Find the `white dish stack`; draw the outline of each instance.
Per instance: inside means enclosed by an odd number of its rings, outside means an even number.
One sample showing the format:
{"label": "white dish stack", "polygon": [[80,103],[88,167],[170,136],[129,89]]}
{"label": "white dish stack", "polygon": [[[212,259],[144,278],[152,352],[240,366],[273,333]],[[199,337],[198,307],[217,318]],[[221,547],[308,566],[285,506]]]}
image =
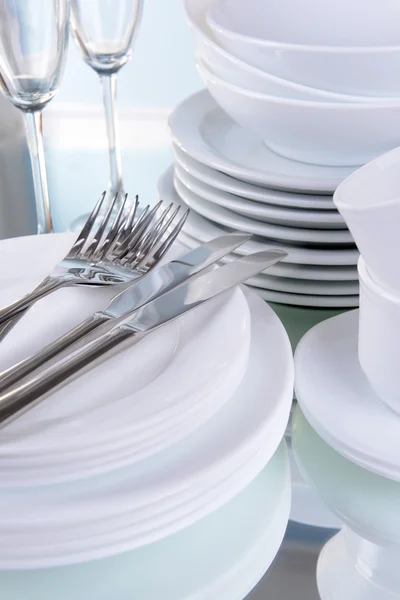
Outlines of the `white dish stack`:
{"label": "white dish stack", "polygon": [[[0,431],[0,596],[8,600],[74,598],[164,598],[175,600],[194,598],[244,598],[268,568],[281,545],[289,516],[291,492],[288,454],[283,439],[290,412],[294,380],[292,351],[286,332],[273,310],[253,294],[239,288],[189,313],[58,390]],[[36,303],[0,344],[0,370],[4,369],[31,354],[107,304],[116,289],[65,288]],[[6,305],[30,289],[48,273],[69,248],[75,236],[66,234],[4,240],[0,246],[0,305]],[[170,250],[170,259],[181,255],[184,250],[179,244]],[[29,277],[15,279],[15,273],[29,273]],[[218,537],[211,544],[212,532]]]}
{"label": "white dish stack", "polygon": [[303,414],[298,410],[293,420],[293,444],[303,475],[318,489],[323,500],[344,524],[343,530],[328,543],[321,553],[318,568],[318,585],[322,600],[390,600],[400,597],[400,521],[398,508],[400,500],[400,398],[398,380],[400,348],[400,284],[398,263],[399,239],[396,229],[400,204],[400,149],[397,148],[362,167],[340,185],[334,197],[335,202],[348,224],[361,251],[359,262],[360,284],[360,309],[328,320],[309,331],[300,343],[296,352],[296,395]]}
{"label": "white dish stack", "polygon": [[[308,307],[345,308],[358,306],[357,249],[344,221],[332,202],[332,195],[339,183],[357,167],[400,144],[400,85],[392,75],[400,65],[400,48],[397,44],[400,13],[396,0],[384,0],[382,7],[371,0],[355,0],[350,11],[347,0],[327,4],[318,0],[271,0],[185,0],[186,13],[196,41],[197,66],[208,90],[186,100],[172,114],[170,121],[175,157],[174,170],[164,177],[160,190],[165,196],[173,183],[175,191],[169,195],[191,207],[192,214],[185,228],[184,242],[190,246],[212,235],[212,231],[237,230],[253,233],[256,237],[253,243],[259,247],[280,244],[290,255],[269,273],[249,282],[268,301]],[[241,251],[251,251],[247,245]]]}

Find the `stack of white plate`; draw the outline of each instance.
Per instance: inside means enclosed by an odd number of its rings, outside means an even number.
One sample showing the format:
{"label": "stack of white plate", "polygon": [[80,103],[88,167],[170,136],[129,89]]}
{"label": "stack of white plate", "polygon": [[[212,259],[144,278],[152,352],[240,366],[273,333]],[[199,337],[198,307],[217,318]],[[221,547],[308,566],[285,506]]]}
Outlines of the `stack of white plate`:
{"label": "stack of white plate", "polygon": [[[179,319],[138,345],[119,354],[53,394],[0,432],[0,570],[45,567],[83,562],[133,550],[184,529],[217,510],[244,489],[268,465],[283,437],[290,413],[293,385],[293,359],[287,334],[273,311],[254,294],[237,289]],[[0,347],[0,369],[25,357],[96,310],[103,308],[115,290],[72,289],[60,290],[38,303],[22,318]],[[0,305],[12,301],[44,276],[71,245],[71,236],[62,234],[2,241],[0,259]],[[29,273],[28,279],[16,279],[15,273]],[[287,473],[286,454],[280,466]],[[182,247],[176,247],[171,254],[182,254]]]}
{"label": "stack of white plate", "polygon": [[347,168],[314,166],[297,162],[276,154],[249,132],[239,126],[219,108],[207,92],[203,91],[185,100],[169,118],[175,158],[174,165],[162,177],[159,183],[159,196],[168,201],[182,203],[192,209],[180,240],[190,248],[227,231],[239,231],[253,233],[255,238],[236,251],[242,254],[275,246],[288,251],[288,256],[284,261],[248,282],[267,301],[304,306],[344,308],[358,306],[357,249],[342,217],[333,205],[332,194],[336,187],[351,170]]}
{"label": "stack of white plate", "polygon": [[281,544],[287,524],[290,506],[290,477],[285,446],[282,444],[267,465],[254,481],[223,507],[201,521],[170,537],[147,546],[116,556],[94,561],[84,564],[37,570],[0,572],[0,595],[8,600],[82,600],[132,600],[136,598],[143,600],[186,600],[203,599],[236,600],[244,598],[256,584],[271,564]]}

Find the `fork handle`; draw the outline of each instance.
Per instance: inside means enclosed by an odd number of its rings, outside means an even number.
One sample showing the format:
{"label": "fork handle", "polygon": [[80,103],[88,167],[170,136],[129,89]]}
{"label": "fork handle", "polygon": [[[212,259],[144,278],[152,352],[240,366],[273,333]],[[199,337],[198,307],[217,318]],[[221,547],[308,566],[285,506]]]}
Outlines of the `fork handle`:
{"label": "fork handle", "polygon": [[[50,276],[44,279],[38,286],[20,299],[0,310],[0,326],[1,326],[11,319],[30,308],[30,306],[40,299],[60,288],[68,285],[68,281]],[[11,327],[7,329],[6,334],[10,331]]]}
{"label": "fork handle", "polygon": [[106,314],[99,312],[90,317],[65,334],[46,346],[37,353],[12,366],[0,373],[0,393],[14,384],[48,361],[95,329],[100,325],[109,319]]}
{"label": "fork handle", "polygon": [[121,327],[99,335],[86,345],[82,342],[76,349],[66,355],[61,356],[60,360],[52,362],[42,370],[32,373],[30,377],[25,378],[12,388],[0,394],[0,429],[19,416],[35,406],[45,399],[49,393],[54,391],[66,383],[83,374],[104,360],[104,354],[112,355],[137,342],[146,334]]}

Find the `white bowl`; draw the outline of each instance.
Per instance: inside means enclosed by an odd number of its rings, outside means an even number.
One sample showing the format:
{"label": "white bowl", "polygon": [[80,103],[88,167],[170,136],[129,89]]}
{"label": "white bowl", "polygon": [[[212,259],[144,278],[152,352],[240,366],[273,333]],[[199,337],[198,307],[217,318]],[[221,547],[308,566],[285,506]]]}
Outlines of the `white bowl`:
{"label": "white bowl", "polygon": [[310,87],[295,83],[270,74],[253,67],[227,53],[217,45],[210,43],[204,43],[198,51],[198,56],[211,71],[226,82],[242,87],[250,91],[292,99],[307,100],[319,102],[343,102],[374,103],[393,102],[393,98],[384,98],[341,94]]}
{"label": "white bowl", "polygon": [[296,100],[250,92],[243,88],[227,83],[212,73],[201,61],[196,61],[199,71],[211,95],[224,111],[240,125],[265,141],[266,145],[279,154],[294,160],[317,165],[338,166],[355,166],[363,164],[400,144],[400,101],[395,101],[391,104],[331,103]]}
{"label": "white bowl", "polygon": [[400,94],[400,82],[394,74],[399,72],[400,60],[399,32],[400,28],[400,6],[397,0],[354,0],[349,4],[348,0],[336,0],[332,2],[322,2],[318,0],[247,0],[218,0],[208,8],[207,22],[219,44],[232,54],[254,66],[286,79],[314,87],[344,93],[378,96],[396,96]]}
{"label": "white bowl", "polygon": [[[367,96],[358,96],[347,94],[342,94],[302,85],[276,76],[254,67],[232,55],[214,41],[212,33],[205,22],[206,9],[212,0],[185,0],[185,6],[189,22],[195,34],[198,55],[210,69],[218,76],[229,83],[243,87],[250,91],[296,99],[335,102],[381,102],[384,98]],[[388,102],[394,98],[386,98]]]}
{"label": "white bowl", "polygon": [[337,189],[334,195],[334,202],[347,224],[362,255],[375,281],[390,291],[400,294],[400,271],[398,257],[400,253],[400,237],[399,233],[400,213],[400,147],[390,152],[365,165],[344,180]]}
{"label": "white bowl", "polygon": [[400,353],[400,295],[390,294],[374,281],[362,257],[360,257],[358,267],[360,283],[359,343],[358,350],[360,364],[372,387],[382,400],[400,415],[399,357]]}

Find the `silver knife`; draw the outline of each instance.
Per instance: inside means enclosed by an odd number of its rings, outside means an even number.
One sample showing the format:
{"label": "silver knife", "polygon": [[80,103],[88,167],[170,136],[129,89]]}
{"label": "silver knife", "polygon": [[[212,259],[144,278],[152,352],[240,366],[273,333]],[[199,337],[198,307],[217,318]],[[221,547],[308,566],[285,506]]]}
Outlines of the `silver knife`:
{"label": "silver knife", "polygon": [[0,395],[0,425],[4,426],[20,414],[42,401],[49,393],[63,386],[77,376],[81,375],[114,354],[118,353],[166,324],[275,264],[288,254],[282,250],[268,250],[244,257],[210,272],[195,274],[179,286],[146,304],[131,314],[122,316],[105,323],[59,356],[57,360],[34,372],[12,388]]}
{"label": "silver knife", "polygon": [[214,239],[209,242],[190,251],[181,257],[151,271],[124,286],[124,290],[114,297],[105,310],[96,313],[34,355],[0,373],[0,392],[5,390],[25,376],[48,361],[111,318],[118,317],[130,311],[135,310],[147,302],[172,289],[190,276],[210,266],[235,249],[249,240],[252,236],[248,234],[227,234]]}

